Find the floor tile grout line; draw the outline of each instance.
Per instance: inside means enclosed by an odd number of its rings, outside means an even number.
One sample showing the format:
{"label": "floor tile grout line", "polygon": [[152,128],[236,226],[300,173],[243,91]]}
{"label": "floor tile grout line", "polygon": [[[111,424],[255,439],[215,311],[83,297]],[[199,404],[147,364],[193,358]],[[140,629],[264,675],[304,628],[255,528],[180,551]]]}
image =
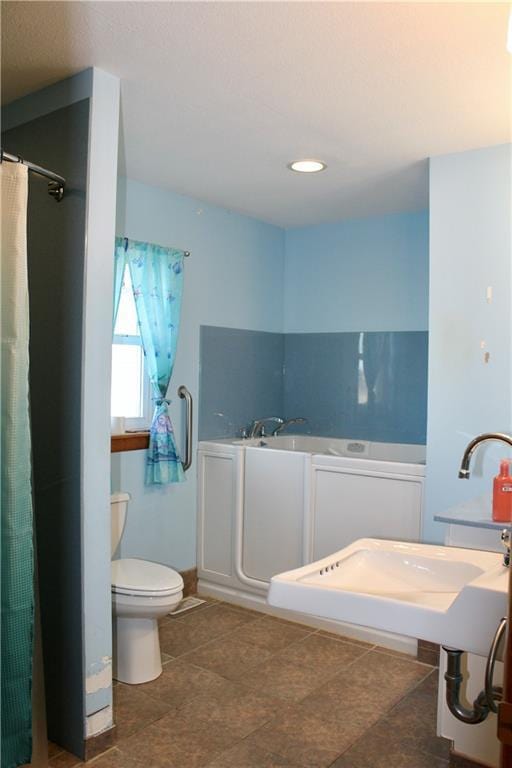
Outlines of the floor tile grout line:
{"label": "floor tile grout line", "polygon": [[[249,624],[254,623],[260,619],[255,619],[244,622],[241,622],[239,626],[229,629],[217,636],[202,643],[187,651],[183,654],[177,656],[173,656],[173,660],[175,661],[181,658],[187,654],[197,650],[217,640],[225,639],[227,635],[232,634],[238,629],[244,626]],[[163,626],[168,626],[167,621]],[[180,622],[180,625],[183,625],[183,622]],[[173,622],[180,620],[172,620]],[[165,650],[162,652],[167,653]],[[173,654],[166,654],[169,655]]]}
{"label": "floor tile grout line", "polygon": [[[333,762],[329,768],[331,768],[338,759],[350,749],[360,740],[367,736],[369,730],[376,727],[390,715],[401,702],[415,691],[429,676],[433,670],[431,670],[406,692],[384,712],[380,715],[376,721],[353,741],[350,746],[341,753]],[[438,757],[437,755],[421,750],[430,757]],[[358,768],[358,766],[354,766],[354,768]]]}
{"label": "floor tile grout line", "polygon": [[[425,675],[402,696],[387,709],[370,727],[371,728],[378,724],[383,719],[389,716],[396,706],[407,696],[413,693],[429,675],[433,673],[434,668],[429,665],[425,665],[411,658],[412,663],[418,663],[429,668]],[[237,739],[231,746],[224,749],[217,753],[209,755],[207,764],[216,759],[217,754],[220,756],[224,751],[228,750],[241,743],[253,735],[259,730],[263,728],[278,715],[271,715],[242,737]],[[362,659],[373,651],[380,648],[379,646],[362,647],[355,644],[351,644],[355,647],[359,647],[362,652],[357,657],[347,664],[338,672],[330,676],[330,680],[334,679],[350,668],[357,661]],[[170,714],[173,710],[179,712],[181,706],[175,706],[168,704],[169,708],[167,712],[162,714],[150,723],[146,725],[137,732],[142,737],[144,732],[150,725],[155,725],[163,718]],[[308,632],[305,637],[295,641],[284,648],[271,653],[269,657],[270,659],[282,652],[291,647],[299,644],[308,638],[317,634],[318,631]],[[337,756],[334,762],[342,755],[346,753],[360,738],[362,738],[369,729],[365,729],[361,734],[354,736],[354,740]],[[283,708],[290,705],[300,705],[306,697],[318,689],[316,688],[302,699],[296,702],[292,702],[282,699]],[[213,673],[229,682],[234,682],[247,690],[247,692],[255,690],[245,686],[242,681],[235,681],[231,680],[218,673]],[[182,659],[185,663],[202,671],[205,669],[184,660],[186,654],[171,660],[176,661]],[[197,647],[203,647],[215,641],[225,637],[230,632],[226,632],[220,636]],[[187,704],[204,694],[200,691],[198,694],[187,701]],[[145,691],[150,698],[155,699],[161,703],[167,703],[161,699],[157,699]],[[425,752],[430,756],[435,757],[441,760],[440,756]],[[114,746],[122,747],[122,741]],[[266,617],[262,616],[254,621],[258,621]],[[298,627],[306,627],[306,625],[301,625],[297,623]],[[254,622],[245,622],[245,625],[249,625]],[[279,700],[279,697],[273,696],[272,698]],[[395,656],[392,653],[387,655]],[[321,684],[326,685],[325,682]],[[408,661],[408,659],[403,660]]]}
{"label": "floor tile grout line", "polygon": [[[297,701],[290,701],[275,695],[271,697],[277,701],[282,702],[283,707],[292,705],[292,706],[301,704],[305,698],[314,693],[325,684],[336,677],[341,674],[356,662],[371,652],[372,649],[368,648],[368,649],[365,648],[361,654],[343,667],[343,669],[330,676],[329,679],[319,684],[319,686],[313,689],[302,698]],[[250,686],[245,684],[243,680],[233,680],[206,668],[206,671],[211,672],[226,681],[238,685],[248,693],[253,693],[258,691],[256,690]],[[151,724],[156,722],[166,716],[172,710],[179,712],[181,707],[169,705],[170,709],[168,712],[164,713]],[[205,672],[205,668],[199,666],[188,661],[184,662],[197,670]],[[186,704],[189,704],[204,694],[200,691],[197,695],[187,699]],[[155,696],[150,693],[147,693],[152,699],[160,702],[166,703],[164,700]],[[273,716],[253,730],[257,730],[265,725],[272,720],[276,716]],[[261,662],[256,662],[255,664],[250,666],[245,672],[249,671],[258,665]],[[288,648],[301,642],[307,638],[302,638],[301,640],[291,644]],[[268,661],[279,653],[281,652],[279,651],[270,656],[266,661]],[[205,644],[202,646],[215,642],[215,639]],[[316,633],[311,633],[306,637],[309,637]],[[177,660],[184,657],[183,656],[176,659]],[[255,731],[251,731],[252,734]]]}
{"label": "floor tile grout line", "polygon": [[[268,650],[269,653],[269,657],[263,661],[256,662],[243,671],[249,673],[252,669],[260,664],[264,664],[270,661],[277,656],[286,652],[291,648],[299,645],[312,636],[316,635],[316,632],[311,632],[304,637],[294,641],[284,647],[274,651],[271,650],[245,640],[239,641],[245,643],[250,646],[264,650]],[[222,635],[194,648],[178,657],[174,660],[183,659],[190,664],[190,663],[186,658],[188,654],[192,654],[199,650],[208,646],[226,637],[229,632]],[[362,646],[354,644],[350,644],[352,647],[361,649],[362,653],[351,662],[350,662],[343,668],[346,669],[353,663],[374,649],[372,648],[366,648]],[[191,664],[192,666],[196,666],[200,669],[209,671],[219,675],[232,682],[239,682],[243,685],[243,681],[233,680],[230,678],[225,678],[225,676],[206,667]],[[247,622],[235,630],[230,630],[231,634],[236,634],[237,630],[256,622]],[[343,670],[335,673],[334,677],[342,672]],[[244,686],[251,690],[253,690],[248,686]],[[307,625],[298,625],[298,627]]]}
{"label": "floor tile grout line", "polygon": [[[401,702],[410,695],[432,674],[433,670],[431,670],[405,693],[384,712],[379,716],[377,720],[354,739],[349,746],[340,753],[330,765],[329,768],[332,768],[339,758],[348,752],[357,742],[366,737],[369,731],[377,726],[388,717]],[[424,750],[420,750],[422,752],[430,757],[438,757],[441,761],[445,758],[440,758],[436,755]],[[359,768],[356,764],[352,768]]]}
{"label": "floor tile grout line", "polygon": [[[218,600],[203,607],[194,608],[189,615],[196,614],[217,606],[223,606],[236,612],[240,608],[258,614],[257,618],[247,621],[234,629],[228,630],[213,640],[220,639],[230,632],[234,634],[237,630],[241,629],[246,625],[262,621],[267,618],[275,619],[289,624],[299,629],[305,629],[309,630],[307,637],[316,634],[320,636],[322,632],[329,632],[321,627],[315,627],[298,622],[291,621],[264,611],[255,611],[244,606],[239,606],[233,603]],[[360,647],[366,647],[356,640],[344,635],[336,635],[336,633],[328,633],[332,634],[332,638],[326,638]],[[388,655],[394,655],[393,650],[374,644],[367,643],[368,650],[376,650],[383,653],[388,652]],[[172,622],[179,622],[183,624],[187,623],[186,616],[180,619],[167,615],[165,622],[161,626],[165,626]],[[186,652],[186,654],[206,645],[213,641],[209,640]],[[307,638],[301,638],[301,640],[293,642],[300,642]],[[417,661],[418,660],[411,656],[411,660]],[[250,641],[246,641],[250,645]]]}
{"label": "floor tile grout line", "polygon": [[117,744],[115,744],[98,755],[97,755],[93,758],[84,762],[84,764],[90,764],[92,765],[100,759],[117,749]]}
{"label": "floor tile grout line", "polygon": [[[212,639],[200,644],[194,648],[174,658],[172,661],[184,660],[186,663],[199,669],[208,671],[218,675],[231,682],[237,682],[244,686],[243,680],[232,680],[206,667],[202,667],[187,660],[187,656],[227,637],[229,635],[235,634],[237,630],[254,623],[258,623],[270,614],[263,614],[263,616],[243,623],[238,627],[231,629]],[[380,649],[383,647],[375,645],[368,647],[362,646],[355,643],[347,643],[354,647],[364,649],[363,653],[350,662],[342,669],[329,679],[332,679],[343,673],[347,669],[354,663],[373,651],[387,655],[396,658],[402,658],[391,653],[386,654],[386,649]],[[308,633],[305,637],[291,643],[284,648],[277,651],[269,651],[270,655],[264,662],[257,662],[244,671],[249,671],[261,663],[266,663],[279,654],[284,652],[293,646],[305,641],[307,638],[317,634],[324,630],[317,629]],[[326,684],[325,681],[320,684],[296,703],[300,703],[308,696]],[[421,663],[411,657],[412,660],[402,659],[409,663]],[[310,629],[305,625],[293,622],[289,623],[296,624],[298,628],[304,627]],[[346,641],[336,638],[332,638],[337,642],[344,642]],[[246,641],[240,641],[248,643],[246,645],[254,645]],[[173,662],[169,661],[166,665],[167,667]],[[249,686],[245,686],[248,690],[252,690]],[[225,605],[220,602],[215,605]],[[260,646],[254,644],[256,648]],[[157,699],[161,701],[162,699]]]}
{"label": "floor tile grout line", "polygon": [[341,669],[330,677],[327,681],[324,681],[310,691],[303,697],[296,702],[292,702],[296,704],[301,704],[310,696],[320,691],[320,689],[346,672],[352,665],[361,660],[371,652],[371,650],[367,649],[359,656],[354,659]]}
{"label": "floor tile grout line", "polygon": [[[316,636],[323,637],[360,649],[361,653],[337,671],[300,699],[296,701],[292,701],[246,686],[242,679],[231,679],[210,669],[191,663],[186,657],[190,654],[214,643],[235,635],[237,631],[262,622],[267,618],[279,618],[263,612],[256,612],[259,614],[237,625],[235,629],[230,629],[184,653],[167,661],[166,667],[173,662],[182,660],[184,666],[189,666],[203,672],[207,671],[229,683],[233,683],[238,686],[244,691],[260,694],[265,698],[273,699],[278,705],[276,713],[270,714],[261,722],[242,737],[238,737],[233,734],[233,744],[222,749],[213,751],[209,754],[206,763],[201,762],[201,766],[207,767],[213,761],[217,760],[222,754],[247,740],[280,716],[287,707],[301,706],[306,698],[316,692],[331,681],[341,676],[356,663],[375,651],[376,654],[401,659],[406,662],[418,664],[425,668],[425,674],[383,712],[377,718],[368,728],[364,728],[358,735],[354,734],[353,739],[335,759],[331,766],[343,755],[349,750],[373,728],[387,718],[406,697],[412,695],[416,690],[434,671],[435,667],[419,661],[413,657],[402,656],[378,645],[362,645],[343,635],[331,635],[321,628],[315,628],[296,622],[287,622],[298,629],[306,630],[306,634],[302,637],[277,650],[272,650],[246,640],[246,644],[269,652],[268,661],[284,653],[291,648],[299,646],[309,638]],[[148,690],[144,692],[149,698],[168,707],[167,711],[163,713],[132,735],[137,734],[139,738],[144,738],[144,731],[153,725],[157,725],[161,720],[174,712],[179,713],[181,709],[206,693],[203,689],[183,703],[171,705],[163,699],[155,696]],[[123,750],[123,739],[89,762],[96,762],[97,758],[103,756],[114,749]],[[434,753],[417,749],[426,755],[433,757],[444,763],[445,759]],[[207,607],[224,606],[230,607],[230,604],[217,601]],[[196,609],[195,613],[203,613],[208,607]],[[183,621],[169,617],[169,621],[177,621],[183,626]],[[248,669],[251,669],[264,662],[257,662]],[[270,750],[264,750],[270,754],[280,755]],[[211,692],[215,698],[215,690]]]}
{"label": "floor tile grout line", "polygon": [[[172,661],[176,661],[185,657],[213,643],[225,638],[229,635],[236,635],[236,632],[252,624],[258,623],[271,615],[269,614],[263,614],[261,617],[241,623],[240,625],[221,634],[194,647],[182,654],[175,656],[165,664],[167,665]],[[316,630],[305,625],[293,622],[289,622],[296,625],[297,628],[302,628],[311,629],[311,632],[308,632],[307,635],[299,640],[294,641],[287,646],[275,651],[271,651],[259,645],[255,643],[251,643],[250,640],[241,640],[247,644],[270,652],[271,657],[285,650],[291,646],[301,642],[307,638],[318,633],[320,630]],[[357,647],[364,647],[351,642],[350,645]],[[164,649],[163,653],[168,653]]]}

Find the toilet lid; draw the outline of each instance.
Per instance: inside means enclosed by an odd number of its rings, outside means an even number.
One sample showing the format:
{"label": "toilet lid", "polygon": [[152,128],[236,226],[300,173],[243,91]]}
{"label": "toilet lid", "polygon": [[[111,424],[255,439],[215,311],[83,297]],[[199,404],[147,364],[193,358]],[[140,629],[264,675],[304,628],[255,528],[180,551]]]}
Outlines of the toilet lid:
{"label": "toilet lid", "polygon": [[163,565],[135,558],[126,558],[111,561],[112,591],[121,594],[148,596],[164,596],[173,594],[183,589],[183,580],[179,573],[168,567]]}

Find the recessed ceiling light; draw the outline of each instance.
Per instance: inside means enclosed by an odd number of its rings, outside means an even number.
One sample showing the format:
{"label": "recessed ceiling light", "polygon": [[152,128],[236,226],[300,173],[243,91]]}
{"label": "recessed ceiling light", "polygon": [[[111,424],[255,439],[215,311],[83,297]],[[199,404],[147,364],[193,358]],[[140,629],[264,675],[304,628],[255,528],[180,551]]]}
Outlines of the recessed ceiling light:
{"label": "recessed ceiling light", "polygon": [[311,159],[304,159],[291,162],[287,167],[293,171],[304,173],[313,173],[317,172],[322,171],[327,167],[326,164],[320,161]]}

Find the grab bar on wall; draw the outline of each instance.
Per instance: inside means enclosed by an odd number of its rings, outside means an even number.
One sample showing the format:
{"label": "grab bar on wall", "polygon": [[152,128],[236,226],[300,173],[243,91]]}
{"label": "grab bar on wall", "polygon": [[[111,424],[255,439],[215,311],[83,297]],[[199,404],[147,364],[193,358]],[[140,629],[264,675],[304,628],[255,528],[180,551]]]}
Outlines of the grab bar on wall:
{"label": "grab bar on wall", "polygon": [[177,391],[179,397],[185,400],[186,408],[186,421],[185,444],[185,460],[182,462],[183,470],[186,471],[191,467],[192,461],[193,413],[193,403],[191,394],[185,385],[181,385]]}

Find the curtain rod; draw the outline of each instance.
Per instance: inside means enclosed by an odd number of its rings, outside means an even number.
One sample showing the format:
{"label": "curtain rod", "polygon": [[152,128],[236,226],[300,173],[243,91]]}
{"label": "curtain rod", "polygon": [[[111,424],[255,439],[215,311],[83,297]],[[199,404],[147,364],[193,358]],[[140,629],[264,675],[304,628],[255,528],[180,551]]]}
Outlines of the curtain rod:
{"label": "curtain rod", "polygon": [[0,151],[0,162],[6,161],[24,164],[30,171],[38,175],[49,179],[48,188],[48,194],[58,202],[61,201],[64,195],[64,191],[66,180],[65,178],[45,168],[31,162],[25,160],[20,156],[9,153],[2,149]]}
{"label": "curtain rod", "polygon": [[[130,238],[125,237],[123,238],[124,242],[124,248],[126,252]],[[180,249],[174,249],[177,250],[183,250],[184,257],[188,257],[191,256],[191,252],[186,250]]]}

